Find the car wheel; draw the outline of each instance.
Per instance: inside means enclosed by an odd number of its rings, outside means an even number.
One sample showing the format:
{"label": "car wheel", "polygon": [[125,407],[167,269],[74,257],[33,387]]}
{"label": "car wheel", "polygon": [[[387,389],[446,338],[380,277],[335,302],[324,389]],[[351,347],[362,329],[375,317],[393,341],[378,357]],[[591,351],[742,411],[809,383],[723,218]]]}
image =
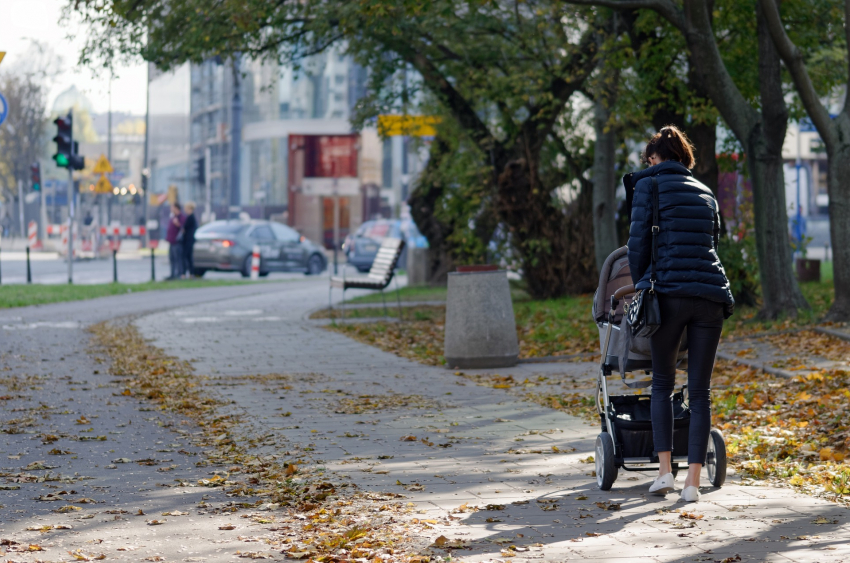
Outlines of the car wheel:
{"label": "car wheel", "polygon": [[246,257],[243,263],[243,266],[240,272],[242,277],[246,278],[250,277],[251,268],[252,254],[249,253]]}
{"label": "car wheel", "polygon": [[315,254],[308,259],[305,275],[320,275],[324,268],[324,263],[322,259],[319,255]]}
{"label": "car wheel", "polygon": [[268,276],[270,272],[268,271],[262,272],[262,270],[259,274],[260,277],[266,277]]}

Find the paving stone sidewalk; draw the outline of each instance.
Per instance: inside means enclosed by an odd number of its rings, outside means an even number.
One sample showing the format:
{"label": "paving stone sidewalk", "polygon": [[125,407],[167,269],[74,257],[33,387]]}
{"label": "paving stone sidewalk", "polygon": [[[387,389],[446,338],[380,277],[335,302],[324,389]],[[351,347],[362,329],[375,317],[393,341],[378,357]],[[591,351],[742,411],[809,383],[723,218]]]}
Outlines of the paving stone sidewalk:
{"label": "paving stone sidewalk", "polygon": [[[142,317],[135,322],[144,335],[171,354],[192,361],[198,373],[211,375],[217,392],[230,400],[256,434],[272,433],[294,455],[311,456],[316,464],[344,476],[366,490],[402,493],[417,507],[415,517],[432,525],[430,541],[458,549],[433,549],[433,555],[465,561],[561,561],[585,559],[604,561],[850,561],[850,513],[840,506],[778,488],[742,485],[734,474],[722,489],[703,488],[703,501],[689,505],[677,502],[678,494],[663,498],[647,495],[652,473],[622,473],[610,493],[597,489],[589,462],[598,429],[576,418],[523,400],[515,391],[481,386],[444,368],[424,366],[359,343],[304,320],[304,314],[327,299],[326,287],[300,284],[272,296],[245,297],[171,310]],[[523,364],[497,373],[519,380],[556,382],[559,389],[585,388],[595,369],[594,363]]]}
{"label": "paving stone sidewalk", "polygon": [[[191,445],[185,420],[154,410],[151,404],[121,395],[122,387],[109,372],[109,362],[102,354],[90,353],[88,326],[101,320],[259,293],[280,292],[280,284],[150,292],[82,301],[0,311],[0,516],[0,561],[89,561],[102,555],[109,561],[224,561],[247,544],[236,538],[254,533],[259,525],[226,511],[234,502],[219,489],[175,486],[178,480],[193,484],[208,476],[209,469],[195,468],[198,450]],[[222,532],[218,526],[237,525],[234,531]],[[197,507],[204,498],[208,508]],[[154,519],[164,524],[150,526]]]}

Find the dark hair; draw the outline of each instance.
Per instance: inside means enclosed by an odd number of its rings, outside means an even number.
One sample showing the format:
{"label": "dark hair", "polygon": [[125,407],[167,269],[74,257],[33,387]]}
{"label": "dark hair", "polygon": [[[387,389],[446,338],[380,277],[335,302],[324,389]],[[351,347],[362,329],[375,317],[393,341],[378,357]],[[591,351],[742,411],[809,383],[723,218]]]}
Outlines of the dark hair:
{"label": "dark hair", "polygon": [[182,210],[181,206],[179,202],[173,202],[175,203],[171,204],[179,210]]}
{"label": "dark hair", "polygon": [[693,154],[693,146],[687,137],[684,132],[680,131],[676,126],[669,125],[664,127],[649,140],[642,155],[642,162],[649,164],[649,157],[654,155],[664,160],[670,160],[679,162],[689,169],[693,168],[695,162]]}

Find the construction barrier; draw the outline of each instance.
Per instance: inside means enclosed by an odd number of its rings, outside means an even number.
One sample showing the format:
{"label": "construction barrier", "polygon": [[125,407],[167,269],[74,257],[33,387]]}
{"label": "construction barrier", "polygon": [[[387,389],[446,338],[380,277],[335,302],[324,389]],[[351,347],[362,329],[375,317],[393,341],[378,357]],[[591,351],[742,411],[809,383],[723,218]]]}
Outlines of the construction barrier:
{"label": "construction barrier", "polygon": [[254,246],[253,249],[251,263],[250,279],[255,280],[259,279],[260,267],[260,250],[259,246]]}
{"label": "construction barrier", "polygon": [[28,239],[27,246],[34,250],[40,250],[42,247],[41,241],[38,238],[38,225],[36,221],[30,221],[28,224]]}
{"label": "construction barrier", "polygon": [[100,235],[129,236],[143,236],[146,232],[146,228],[143,226],[112,226],[108,227],[100,227]]}

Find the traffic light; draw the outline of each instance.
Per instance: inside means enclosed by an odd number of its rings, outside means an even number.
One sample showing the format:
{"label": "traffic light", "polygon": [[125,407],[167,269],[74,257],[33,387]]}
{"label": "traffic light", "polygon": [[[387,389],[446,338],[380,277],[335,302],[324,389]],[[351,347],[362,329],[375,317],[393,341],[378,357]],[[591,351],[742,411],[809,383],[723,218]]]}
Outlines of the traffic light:
{"label": "traffic light", "polygon": [[194,171],[193,175],[197,180],[199,184],[204,185],[206,184],[206,180],[205,176],[206,168],[205,157],[201,157],[194,161]]}
{"label": "traffic light", "polygon": [[31,165],[31,175],[32,187],[33,191],[41,191],[41,180],[40,163],[36,162]]}
{"label": "traffic light", "polygon": [[57,151],[53,158],[58,167],[66,168],[70,168],[71,160],[74,153],[74,148],[72,136],[72,115],[70,113],[65,116],[61,116],[54,120],[57,127],[57,135],[52,139],[57,145]]}
{"label": "traffic light", "polygon": [[84,157],[79,154],[79,144],[76,140],[73,143],[73,151],[72,156],[70,161],[72,170],[82,170],[85,166]]}
{"label": "traffic light", "polygon": [[82,170],[84,167],[84,158],[78,154],[78,143],[73,140],[73,119],[70,112],[65,116],[60,116],[54,122],[57,127],[57,135],[52,139],[57,145],[57,152],[53,156],[57,166],[74,170]]}

